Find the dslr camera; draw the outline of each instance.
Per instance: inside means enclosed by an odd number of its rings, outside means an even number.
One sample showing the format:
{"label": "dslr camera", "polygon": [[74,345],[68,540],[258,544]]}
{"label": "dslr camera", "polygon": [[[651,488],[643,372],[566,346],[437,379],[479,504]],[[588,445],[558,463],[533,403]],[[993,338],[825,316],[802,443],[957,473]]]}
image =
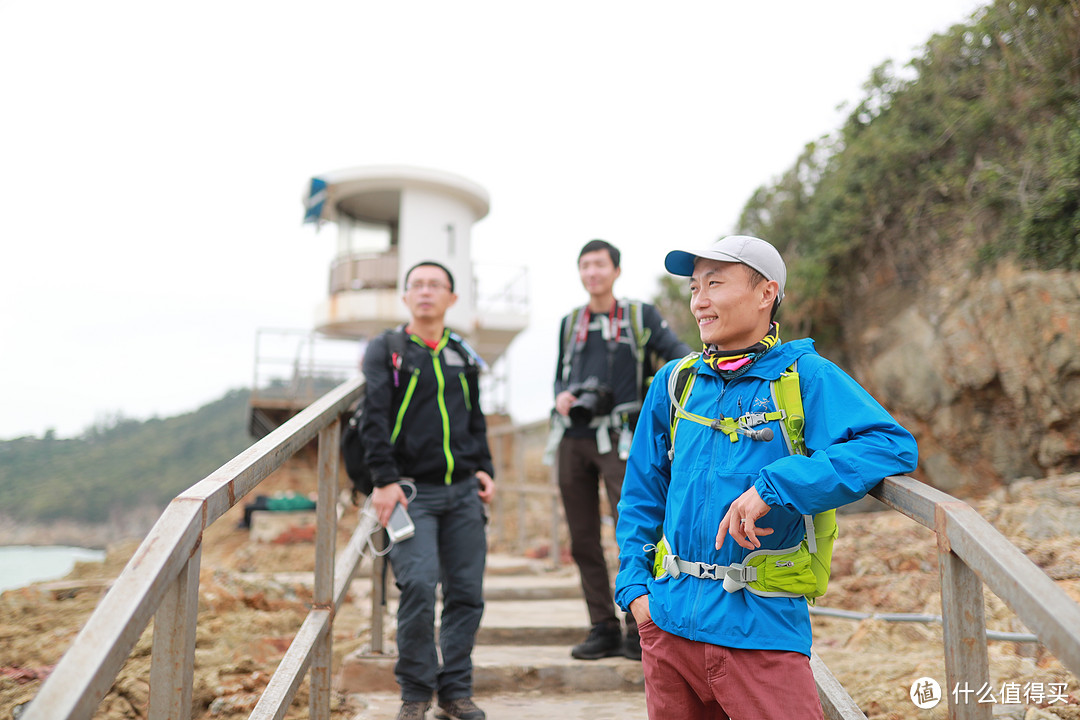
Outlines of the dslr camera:
{"label": "dslr camera", "polygon": [[577,427],[588,426],[596,416],[603,416],[608,414],[612,411],[614,404],[614,398],[611,388],[600,383],[594,375],[583,382],[568,387],[568,391],[578,398],[569,408],[569,416],[572,425]]}

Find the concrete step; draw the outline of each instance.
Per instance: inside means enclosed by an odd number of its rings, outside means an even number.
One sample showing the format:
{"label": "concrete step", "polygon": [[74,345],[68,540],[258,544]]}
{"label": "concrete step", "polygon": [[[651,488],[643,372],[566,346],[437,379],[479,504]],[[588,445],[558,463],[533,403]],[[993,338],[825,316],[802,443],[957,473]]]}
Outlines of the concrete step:
{"label": "concrete step", "polygon": [[[569,646],[512,646],[478,645],[473,652],[474,674],[474,690],[477,696],[517,691],[536,691],[551,694],[606,692],[643,692],[643,676],[640,662],[618,657],[589,661],[571,659]],[[394,692],[397,688],[393,672],[396,656],[355,653],[344,658],[340,672],[335,680],[336,690],[346,693]]]}
{"label": "concrete step", "polygon": [[572,693],[614,691],[624,692],[631,691],[643,693],[644,684],[641,663],[620,657],[607,658],[590,661],[576,660],[570,657],[570,646],[477,646],[474,650],[474,689],[477,694],[490,694],[509,691],[541,691],[545,693]]}
{"label": "concrete step", "polygon": [[[474,652],[474,688],[477,695],[527,691],[563,694],[615,692],[640,696],[640,711],[630,715],[641,717],[644,707],[641,663],[618,657],[586,662],[570,658],[570,648],[586,638],[590,626],[575,567],[552,570],[535,561],[504,556],[490,556],[485,581],[485,609]],[[395,692],[397,688],[393,673],[396,648],[394,644],[397,592],[389,596],[385,624],[386,654],[354,653],[344,658],[335,685],[340,692],[350,693]],[[353,583],[353,602],[369,603],[371,580],[362,576]],[[519,717],[515,715],[491,715],[495,717]],[[436,619],[442,613],[437,606]]]}
{"label": "concrete step", "polygon": [[486,558],[485,567],[485,578],[509,575],[515,576],[538,575],[546,574],[550,564],[540,560],[527,558],[517,555],[511,555],[499,553],[489,553]]}
{"label": "concrete step", "polygon": [[[476,639],[477,645],[541,645],[562,646],[568,649],[586,638],[590,627],[584,601],[579,599],[538,601],[524,600],[486,601],[484,613]],[[392,639],[395,635],[398,601],[396,597],[388,598],[384,624],[387,642],[392,646]],[[437,603],[435,612],[437,633],[441,616],[441,603]]]}
{"label": "concrete step", "polygon": [[488,645],[551,645],[569,647],[584,640],[589,630],[588,616],[584,601],[580,599],[538,601],[534,600],[486,601],[484,614],[477,637],[477,644]]}
{"label": "concrete step", "polygon": [[[525,601],[530,600],[543,601],[578,598],[583,604],[580,582],[577,575],[563,572],[540,575],[529,574],[523,575],[489,575],[484,578],[484,595],[487,602],[509,600]],[[360,576],[350,583],[350,592],[355,602],[370,598],[372,584],[369,576]],[[391,575],[388,577],[387,598],[397,598],[399,593]],[[288,579],[300,584],[312,585],[312,574],[307,572],[306,577],[291,577]]]}
{"label": "concrete step", "polygon": [[[535,600],[542,601],[583,597],[579,578],[574,566],[554,569],[535,560],[501,555],[491,555],[488,560],[484,583],[485,601],[518,600]],[[313,586],[313,573],[279,573],[245,573],[240,576],[252,581],[271,581],[288,584]],[[350,584],[350,594],[355,603],[369,602],[372,586],[370,565],[365,564]],[[387,598],[392,599],[399,596],[391,571],[388,575]]]}
{"label": "concrete step", "polygon": [[577,599],[584,607],[579,577],[572,569],[563,568],[559,570],[515,575],[485,575],[484,592],[486,601],[521,600],[548,601],[552,600]]}
{"label": "concrete step", "polygon": [[[491,720],[549,720],[554,717],[560,720],[632,720],[646,717],[644,692],[621,692],[603,691],[552,695],[537,691],[513,693],[479,694],[473,699]],[[401,702],[397,693],[365,693],[347,696],[347,707],[352,714],[348,720],[394,720]],[[429,720],[434,717],[434,707],[425,715]]]}

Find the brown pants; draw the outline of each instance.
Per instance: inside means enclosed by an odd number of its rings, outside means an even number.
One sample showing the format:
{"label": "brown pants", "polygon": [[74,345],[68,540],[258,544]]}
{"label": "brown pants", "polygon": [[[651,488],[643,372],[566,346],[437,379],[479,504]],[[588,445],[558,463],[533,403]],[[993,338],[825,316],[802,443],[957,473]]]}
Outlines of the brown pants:
{"label": "brown pants", "polygon": [[[579,569],[582,588],[591,624],[617,621],[611,583],[601,541],[601,529],[599,483],[602,478],[616,524],[618,519],[617,506],[620,498],[625,465],[614,449],[617,444],[617,433],[612,432],[612,451],[600,456],[597,450],[595,437],[581,438],[565,437],[561,440],[558,453],[558,469],[559,485],[570,534],[572,556]],[[634,625],[632,615],[627,614],[628,630]]]}
{"label": "brown pants", "polygon": [[689,640],[666,632],[648,620],[640,626],[646,701],[649,718],[653,720],[728,720],[732,718],[739,720],[822,720],[823,715],[808,657],[800,653],[783,651],[734,649]]}

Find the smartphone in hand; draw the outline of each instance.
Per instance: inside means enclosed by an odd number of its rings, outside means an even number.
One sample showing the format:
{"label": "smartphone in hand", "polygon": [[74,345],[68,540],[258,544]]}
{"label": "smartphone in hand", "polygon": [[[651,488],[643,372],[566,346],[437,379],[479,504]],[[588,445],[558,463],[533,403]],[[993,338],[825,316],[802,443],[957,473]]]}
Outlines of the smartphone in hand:
{"label": "smartphone in hand", "polygon": [[395,507],[386,528],[389,537],[395,543],[400,542],[412,537],[415,532],[415,527],[402,504],[398,503]]}

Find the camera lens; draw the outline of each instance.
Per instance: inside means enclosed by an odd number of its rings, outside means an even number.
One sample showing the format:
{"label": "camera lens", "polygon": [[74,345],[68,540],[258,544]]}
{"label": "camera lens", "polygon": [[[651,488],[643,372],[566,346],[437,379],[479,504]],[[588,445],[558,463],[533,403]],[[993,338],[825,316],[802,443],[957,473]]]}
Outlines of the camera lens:
{"label": "camera lens", "polygon": [[594,392],[586,392],[580,396],[578,400],[572,404],[569,410],[569,416],[572,424],[576,426],[581,426],[588,425],[594,417],[598,401],[598,395]]}

